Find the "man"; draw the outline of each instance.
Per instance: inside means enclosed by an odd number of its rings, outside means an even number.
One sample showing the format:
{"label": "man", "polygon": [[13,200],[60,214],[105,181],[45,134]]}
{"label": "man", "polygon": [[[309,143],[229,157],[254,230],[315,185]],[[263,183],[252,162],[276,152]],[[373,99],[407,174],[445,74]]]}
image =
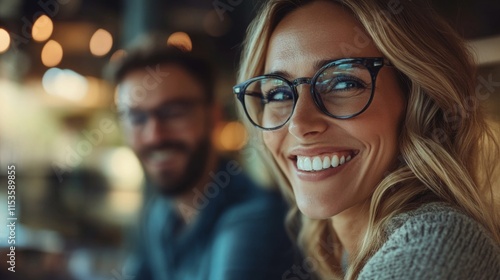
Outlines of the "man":
{"label": "man", "polygon": [[118,86],[117,101],[126,140],[138,157],[145,171],[147,180],[153,187],[151,198],[145,206],[139,245],[139,266],[136,279],[168,279],[183,280],[210,279],[214,280],[229,279],[281,279],[284,273],[292,267],[292,248],[283,226],[286,207],[279,195],[259,188],[243,174],[241,166],[235,161],[222,159],[214,148],[211,141],[212,131],[220,115],[214,96],[214,78],[207,63],[191,54],[172,47],[162,49],[130,52],[117,67],[114,77]]}

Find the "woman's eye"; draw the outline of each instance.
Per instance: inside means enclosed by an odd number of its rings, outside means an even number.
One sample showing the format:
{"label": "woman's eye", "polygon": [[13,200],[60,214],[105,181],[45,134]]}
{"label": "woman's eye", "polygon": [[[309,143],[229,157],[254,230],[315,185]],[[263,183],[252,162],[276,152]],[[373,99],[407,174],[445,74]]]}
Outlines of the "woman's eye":
{"label": "woman's eye", "polygon": [[277,88],[279,89],[274,89],[270,91],[266,94],[266,98],[267,102],[279,101],[283,101],[292,100],[293,98],[293,94],[289,91],[285,89],[281,89]]}
{"label": "woman's eye", "polygon": [[367,87],[365,82],[361,80],[354,77],[337,77],[324,82],[323,84],[321,92],[342,91],[346,91],[360,89],[364,89]]}
{"label": "woman's eye", "polygon": [[354,88],[359,88],[363,87],[363,85],[356,81],[350,80],[352,81],[347,81],[339,82],[333,85],[332,89],[335,90],[340,90]]}

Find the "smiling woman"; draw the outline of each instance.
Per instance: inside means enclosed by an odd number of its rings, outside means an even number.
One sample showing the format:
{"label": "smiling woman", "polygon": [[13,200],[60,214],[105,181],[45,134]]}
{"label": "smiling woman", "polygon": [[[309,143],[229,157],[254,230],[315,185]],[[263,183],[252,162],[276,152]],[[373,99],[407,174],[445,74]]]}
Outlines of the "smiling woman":
{"label": "smiling woman", "polygon": [[373,279],[451,279],[490,278],[500,275],[500,221],[491,199],[491,174],[499,148],[482,149],[481,143],[492,139],[492,134],[486,124],[475,94],[475,68],[461,38],[428,8],[409,1],[317,1],[276,0],[267,2],[249,28],[242,56],[238,84],[233,88],[251,130],[267,147],[262,155],[275,173],[284,193],[292,203],[288,221],[291,228],[299,221],[296,238],[304,253],[315,261],[315,275],[322,278]]}

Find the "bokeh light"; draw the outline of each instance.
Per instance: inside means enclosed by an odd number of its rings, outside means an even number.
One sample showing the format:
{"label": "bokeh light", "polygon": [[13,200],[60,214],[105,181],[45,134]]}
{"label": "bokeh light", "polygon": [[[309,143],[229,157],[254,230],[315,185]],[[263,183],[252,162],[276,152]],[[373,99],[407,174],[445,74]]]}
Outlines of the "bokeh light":
{"label": "bokeh light", "polygon": [[139,191],[144,177],[141,165],[134,153],[129,147],[117,147],[108,155],[105,170],[109,177],[114,188],[124,191]]}
{"label": "bokeh light", "polygon": [[245,128],[239,121],[228,122],[228,123],[224,125],[220,133],[219,138],[220,144],[223,149],[233,151],[240,150],[246,144],[247,140],[247,132]]}
{"label": "bokeh light", "polygon": [[48,67],[53,67],[59,64],[61,61],[63,57],[63,50],[61,45],[57,42],[53,40],[49,40],[42,49],[41,58],[43,64]]}
{"label": "bokeh light", "polygon": [[115,62],[120,60],[124,58],[127,54],[127,52],[126,51],[122,49],[118,49],[111,55],[110,60],[111,62]]}
{"label": "bokeh light", "polygon": [[51,37],[53,30],[53,23],[51,19],[47,16],[46,15],[42,15],[37,19],[33,25],[32,32],[32,36],[35,41],[41,42],[45,41]]}
{"label": "bokeh light", "polygon": [[90,52],[95,56],[103,56],[107,54],[111,49],[113,44],[113,38],[111,34],[107,31],[103,29],[98,29],[91,37],[89,46],[90,48]]}
{"label": "bokeh light", "polygon": [[170,46],[174,46],[180,49],[187,51],[191,51],[192,49],[192,43],[191,39],[187,33],[183,32],[175,32],[168,37],[167,41],[167,45]]}
{"label": "bokeh light", "polygon": [[9,33],[4,29],[2,28],[0,28],[0,53],[6,52],[8,49],[10,45],[10,41],[11,41]]}
{"label": "bokeh light", "polygon": [[44,89],[48,94],[61,97],[73,101],[80,101],[86,96],[88,89],[88,83],[86,78],[79,74],[73,71],[68,69],[50,68],[44,73],[42,80],[42,84]]}

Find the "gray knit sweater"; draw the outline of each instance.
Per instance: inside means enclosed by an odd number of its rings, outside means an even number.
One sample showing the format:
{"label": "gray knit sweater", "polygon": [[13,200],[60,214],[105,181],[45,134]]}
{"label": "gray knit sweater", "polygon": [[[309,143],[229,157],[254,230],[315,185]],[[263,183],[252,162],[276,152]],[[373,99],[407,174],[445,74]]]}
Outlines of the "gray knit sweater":
{"label": "gray knit sweater", "polygon": [[388,239],[384,244],[368,261],[359,275],[359,279],[496,279],[500,279],[500,246],[493,241],[476,221],[447,205],[443,203],[429,203],[413,211],[397,215],[390,221],[387,229],[388,233]]}

